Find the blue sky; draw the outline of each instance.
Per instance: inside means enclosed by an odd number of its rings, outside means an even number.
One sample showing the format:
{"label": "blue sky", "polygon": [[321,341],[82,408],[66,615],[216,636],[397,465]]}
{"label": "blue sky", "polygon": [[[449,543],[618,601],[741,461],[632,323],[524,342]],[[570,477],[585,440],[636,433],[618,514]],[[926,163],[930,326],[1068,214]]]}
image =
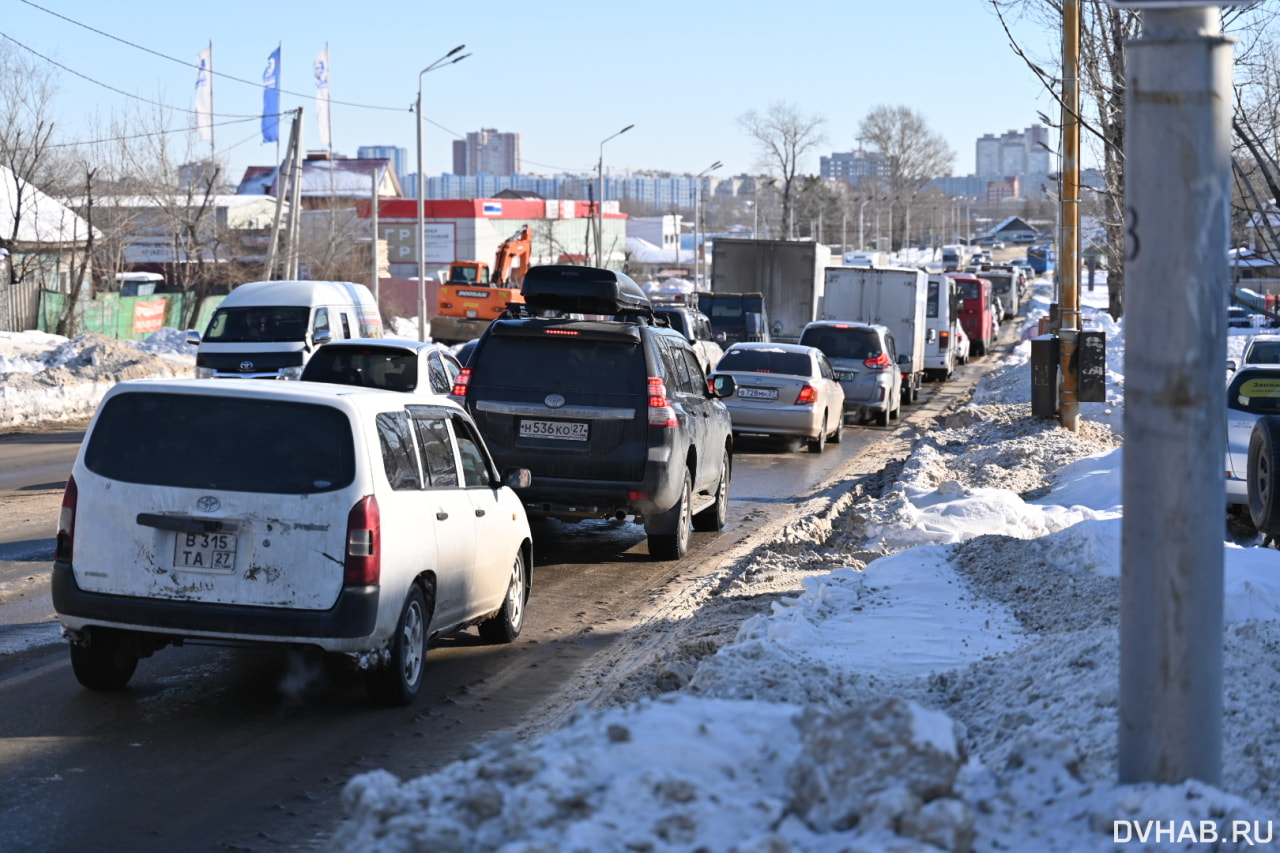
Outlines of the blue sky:
{"label": "blue sky", "polygon": [[[311,61],[329,45],[334,152],[354,157],[359,145],[388,144],[407,148],[413,172],[417,129],[410,106],[417,98],[419,71],[461,43],[470,57],[424,76],[424,171],[434,175],[451,169],[451,139],[482,127],[521,133],[526,172],[594,171],[602,140],[631,123],[635,128],[604,145],[607,170],[652,169],[696,173],[718,160],[720,177],[755,170],[759,155],[736,119],[781,100],[824,118],[827,140],[802,167],[816,174],[819,155],[854,149],[859,121],[877,104],[910,105],[956,150],[956,174],[973,172],[975,138],[1033,124],[1038,110],[1057,117],[1052,101],[1009,45],[986,0],[817,1],[767,14],[756,4],[654,0],[638,5],[573,2],[408,3],[398,0],[364,5],[318,0],[304,4],[233,1],[199,4],[136,0],[113,4],[75,0],[30,0],[58,15],[184,62],[190,67],[120,43],[20,0],[7,0],[0,29],[7,38],[63,64],[52,109],[62,139],[92,138],[94,129],[135,108],[152,110],[137,97],[173,106],[168,127],[189,126],[197,53],[212,42],[214,75],[232,75],[250,83],[214,76],[215,146],[237,178],[247,165],[267,165],[276,159],[276,145],[261,143],[256,118],[262,108],[261,78],[269,52],[281,45],[281,107],[305,107],[305,145],[318,148]],[[1057,54],[1056,35],[1019,22],[1016,33],[1040,60]],[[92,83],[78,73],[134,97]]]}

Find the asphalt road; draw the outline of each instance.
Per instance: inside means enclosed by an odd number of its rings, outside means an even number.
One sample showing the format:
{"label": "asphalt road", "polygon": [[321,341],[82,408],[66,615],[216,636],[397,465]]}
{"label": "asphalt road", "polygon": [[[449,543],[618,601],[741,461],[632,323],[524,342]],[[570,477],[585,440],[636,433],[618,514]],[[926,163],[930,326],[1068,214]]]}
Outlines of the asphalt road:
{"label": "asphalt road", "polygon": [[164,649],[141,663],[127,691],[99,694],[81,688],[71,673],[66,646],[58,638],[46,585],[60,494],[81,436],[71,428],[0,437],[0,788],[0,850],[193,851],[321,849],[340,819],[339,791],[351,775],[381,767],[403,777],[421,775],[464,755],[468,746],[502,731],[564,714],[558,691],[627,637],[661,591],[687,585],[760,539],[804,502],[845,483],[854,469],[866,471],[904,455],[914,428],[925,429],[943,407],[963,397],[985,367],[979,361],[945,385],[927,384],[921,403],[903,409],[904,418],[888,428],[850,427],[843,442],[817,455],[780,443],[744,442],[736,452],[728,527],[719,534],[695,533],[688,558],[675,563],[650,561],[641,528],[628,522],[540,523],[535,528],[535,574],[525,631],[512,646],[485,646],[473,631],[447,637],[431,649],[423,695],[409,708],[389,709],[371,705],[355,675],[307,653],[190,646]]}

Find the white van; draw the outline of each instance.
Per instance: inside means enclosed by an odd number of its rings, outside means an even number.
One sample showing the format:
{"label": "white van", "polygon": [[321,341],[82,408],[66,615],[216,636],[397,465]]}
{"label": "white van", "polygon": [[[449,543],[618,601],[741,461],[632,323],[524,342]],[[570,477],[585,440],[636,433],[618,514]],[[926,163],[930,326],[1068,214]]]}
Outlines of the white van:
{"label": "white van", "polygon": [[215,312],[203,336],[191,331],[187,338],[197,345],[196,378],[252,378],[297,379],[313,348],[328,341],[382,337],[383,325],[373,293],[364,285],[338,281],[258,281],[239,285],[226,297]]}
{"label": "white van", "polygon": [[518,468],[499,475],[471,417],[445,397],[309,382],[207,381],[189,380],[131,380],[113,386],[98,408],[73,467],[62,502],[51,587],[54,608],[71,644],[71,663],[79,683],[93,689],[121,689],[133,676],[139,659],[184,641],[245,645],[310,646],[345,657],[362,670],[374,700],[405,705],[417,695],[429,639],[475,624],[486,643],[512,642],[521,630],[531,578],[531,537],[523,504],[511,487],[528,488],[529,472]]}
{"label": "white van", "polygon": [[943,274],[929,274],[926,304],[926,323],[928,331],[925,348],[925,370],[927,375],[938,380],[950,379],[954,370],[968,360],[968,346],[961,327],[960,312],[960,285],[950,276]]}

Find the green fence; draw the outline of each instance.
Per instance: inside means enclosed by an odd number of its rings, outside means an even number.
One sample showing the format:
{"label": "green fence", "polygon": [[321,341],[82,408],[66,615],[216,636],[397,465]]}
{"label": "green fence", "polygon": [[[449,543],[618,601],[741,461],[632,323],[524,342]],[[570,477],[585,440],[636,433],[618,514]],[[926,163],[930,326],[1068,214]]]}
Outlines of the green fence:
{"label": "green fence", "polygon": [[[74,327],[77,332],[93,332],[122,340],[141,340],[164,327],[181,328],[187,300],[193,297],[185,293],[164,293],[141,296],[122,296],[117,293],[100,294],[92,300],[81,300],[74,307]],[[67,294],[44,289],[41,294],[38,329],[50,333],[56,331],[58,318],[66,304]],[[205,298],[200,305],[194,328],[203,332],[213,312],[225,297],[220,295]]]}

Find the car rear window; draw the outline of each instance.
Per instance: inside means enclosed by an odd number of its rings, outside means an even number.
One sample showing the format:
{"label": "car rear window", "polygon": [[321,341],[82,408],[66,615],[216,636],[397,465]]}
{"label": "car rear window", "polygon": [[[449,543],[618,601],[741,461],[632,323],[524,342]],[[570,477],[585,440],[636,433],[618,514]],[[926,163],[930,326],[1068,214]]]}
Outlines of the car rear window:
{"label": "car rear window", "polygon": [[307,494],[341,489],[353,482],[355,469],[354,444],[349,420],[342,411],[322,405],[226,396],[141,392],[116,395],[104,404],[91,431],[85,453],[85,463],[90,471],[112,480],[158,486],[282,494]]}
{"label": "car rear window", "polygon": [[535,337],[515,336],[490,336],[474,360],[471,386],[508,387],[566,390],[594,393],[610,393],[629,392],[647,387],[647,372],[644,352],[638,341],[631,340],[623,342],[568,336],[561,337],[548,335]]}
{"label": "car rear window", "polygon": [[1259,343],[1255,342],[1249,349],[1245,362],[1251,364],[1271,364],[1280,363],[1280,342],[1273,342]]}
{"label": "car rear window", "polygon": [[799,376],[812,376],[812,361],[807,354],[777,350],[751,349],[730,349],[721,359],[716,367],[717,372],[751,372],[772,373]]}
{"label": "car rear window", "polygon": [[319,348],[307,363],[302,375],[303,380],[403,391],[413,391],[418,385],[418,362],[416,353],[380,347],[338,346]]}
{"label": "car rear window", "polygon": [[865,359],[874,357],[880,354],[881,348],[879,337],[873,329],[860,328],[815,327],[805,330],[802,334],[799,344],[819,348],[829,359]]}
{"label": "car rear window", "polygon": [[1227,402],[1228,408],[1242,411],[1258,413],[1273,413],[1280,412],[1280,373],[1264,372],[1260,374],[1250,370],[1249,372],[1237,374],[1229,385],[1227,393]]}

